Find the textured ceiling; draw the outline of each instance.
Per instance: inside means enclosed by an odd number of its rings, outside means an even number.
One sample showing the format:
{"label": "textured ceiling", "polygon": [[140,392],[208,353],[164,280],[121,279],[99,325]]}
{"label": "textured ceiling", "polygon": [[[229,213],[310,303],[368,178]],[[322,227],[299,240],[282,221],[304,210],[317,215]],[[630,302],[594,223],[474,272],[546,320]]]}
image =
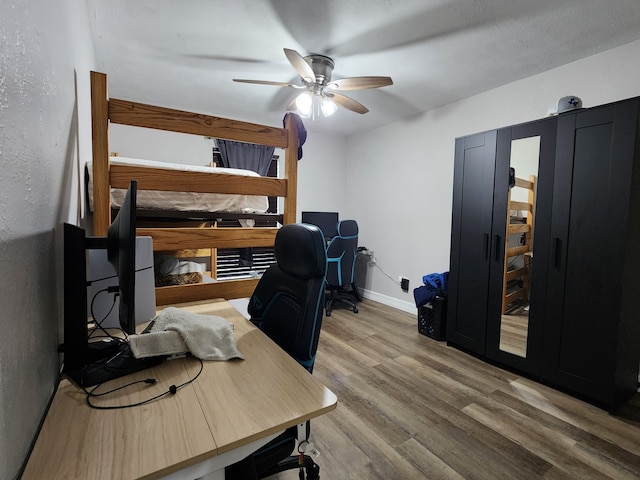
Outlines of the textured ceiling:
{"label": "textured ceiling", "polygon": [[330,118],[304,122],[308,129],[350,134],[375,128],[498,86],[640,39],[640,0],[630,0],[192,0],[87,0],[98,69],[108,74],[110,96],[279,126],[288,104],[299,91],[292,88],[236,83],[231,79],[242,78],[299,83],[299,78],[283,54],[284,46],[305,55],[312,52],[328,55],[335,59],[334,79],[366,75],[391,76],[395,85],[383,88],[345,93],[371,109],[364,116],[341,108]]}

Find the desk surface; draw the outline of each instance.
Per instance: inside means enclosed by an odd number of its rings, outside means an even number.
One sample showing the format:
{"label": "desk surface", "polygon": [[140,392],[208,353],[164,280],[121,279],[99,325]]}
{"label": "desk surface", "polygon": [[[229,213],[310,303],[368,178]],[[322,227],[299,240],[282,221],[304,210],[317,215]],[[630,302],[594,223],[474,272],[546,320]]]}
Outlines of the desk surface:
{"label": "desk surface", "polygon": [[[89,479],[93,478],[150,479],[159,478],[245,445],[332,410],[336,407],[336,396],[319,382],[225,301],[190,303],[188,309],[195,312],[222,316],[234,323],[238,347],[247,359],[224,362],[205,362],[202,374],[193,382],[172,395],[146,405],[119,410],[97,410],[87,406],[84,393],[65,379],[60,384],[24,472],[23,479]],[[156,378],[159,382],[154,385],[138,384],[108,395],[105,399],[95,398],[91,402],[102,405],[124,405],[141,401],[163,392],[194,377],[200,369],[200,362],[193,357],[165,362],[156,367],[109,382],[104,390],[128,383],[135,379]]]}

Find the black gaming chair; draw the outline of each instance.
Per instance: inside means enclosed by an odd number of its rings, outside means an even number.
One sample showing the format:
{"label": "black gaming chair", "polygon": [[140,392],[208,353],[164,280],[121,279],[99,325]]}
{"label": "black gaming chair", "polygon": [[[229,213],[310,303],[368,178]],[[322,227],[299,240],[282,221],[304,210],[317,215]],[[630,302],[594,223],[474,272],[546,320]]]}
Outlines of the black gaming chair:
{"label": "black gaming chair", "polygon": [[344,220],[337,223],[338,235],[331,240],[327,248],[327,264],[326,287],[329,293],[326,303],[326,316],[330,317],[335,301],[343,302],[351,307],[354,313],[358,313],[356,302],[361,301],[361,297],[355,284],[354,277],[359,231],[357,222],[353,220]]}
{"label": "black gaming chair", "polygon": [[[248,312],[253,323],[310,372],[312,372],[319,338],[323,314],[324,284],[327,264],[324,235],[318,227],[305,224],[290,224],[284,226],[278,231],[275,241],[275,253],[276,263],[268,268],[258,283],[248,305]],[[263,478],[285,470],[300,468],[298,455],[293,455],[299,427],[292,427],[247,458],[227,468],[225,474],[226,479],[245,480]],[[308,479],[319,479],[319,468],[309,456],[304,456],[304,466]],[[300,441],[307,440],[309,435],[309,422],[301,429],[304,436]]]}

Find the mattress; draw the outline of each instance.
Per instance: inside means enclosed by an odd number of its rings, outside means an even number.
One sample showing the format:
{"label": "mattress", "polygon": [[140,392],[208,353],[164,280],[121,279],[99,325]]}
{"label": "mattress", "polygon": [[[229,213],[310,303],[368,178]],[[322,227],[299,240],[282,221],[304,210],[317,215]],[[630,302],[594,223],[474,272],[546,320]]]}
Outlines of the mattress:
{"label": "mattress", "polygon": [[[264,196],[206,193],[137,190],[137,208],[172,211],[226,212],[233,213],[265,213],[268,208],[268,198]],[[246,176],[260,176],[254,171],[230,168],[218,168],[170,163],[121,157],[111,157],[109,162],[113,165],[125,165],[146,166],[161,169],[195,172],[216,173]],[[127,190],[111,188],[111,206],[119,208],[122,204]],[[87,169],[89,178],[88,189],[90,209],[93,210],[92,165],[88,162]]]}

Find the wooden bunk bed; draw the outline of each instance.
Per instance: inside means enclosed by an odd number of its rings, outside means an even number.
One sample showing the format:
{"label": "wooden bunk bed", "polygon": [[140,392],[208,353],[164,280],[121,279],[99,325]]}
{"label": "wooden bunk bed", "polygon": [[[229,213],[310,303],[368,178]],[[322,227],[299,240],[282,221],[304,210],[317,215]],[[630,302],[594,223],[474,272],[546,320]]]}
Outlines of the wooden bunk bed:
{"label": "wooden bunk bed", "polygon": [[[139,191],[188,192],[283,197],[283,210],[278,217],[282,224],[294,223],[296,219],[297,167],[299,141],[296,123],[291,115],[286,116],[284,128],[279,128],[110,98],[107,92],[107,75],[97,72],[91,72],[92,133],[93,141],[92,183],[93,209],[93,235],[104,236],[111,221],[111,188],[128,188],[129,180],[137,180]],[[120,124],[271,146],[284,149],[284,165],[282,178],[239,176],[225,174],[201,172],[176,172],[144,166],[110,165],[108,129],[110,122]],[[246,228],[242,227],[217,228],[173,227],[137,228],[137,235],[153,237],[154,252],[198,251],[223,248],[273,247],[277,227]],[[161,305],[215,298],[231,299],[251,296],[257,282],[257,277],[195,284],[177,285],[156,288],[156,304]]]}
{"label": "wooden bunk bed", "polygon": [[[533,242],[536,180],[536,176],[531,175],[528,179],[515,178],[515,184],[508,192],[507,215],[507,228],[505,244],[505,253],[502,304],[502,316],[510,309],[517,301],[519,306],[524,307],[528,305],[529,297],[529,287],[531,264],[533,256]],[[512,200],[512,191],[515,187],[526,191],[527,201],[518,201]],[[518,257],[523,260],[514,268],[510,268],[512,261]]]}

